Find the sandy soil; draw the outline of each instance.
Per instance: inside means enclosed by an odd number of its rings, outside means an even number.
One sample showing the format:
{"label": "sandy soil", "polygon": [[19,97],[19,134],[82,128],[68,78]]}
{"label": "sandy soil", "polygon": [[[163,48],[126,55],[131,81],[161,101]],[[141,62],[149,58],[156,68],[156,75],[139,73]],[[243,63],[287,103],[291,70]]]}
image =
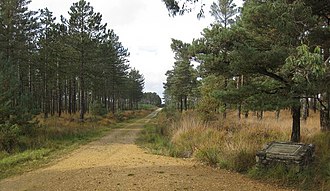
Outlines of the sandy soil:
{"label": "sandy soil", "polygon": [[112,131],[106,136],[99,140],[83,146],[60,160],[52,166],[0,181],[0,190],[12,191],[65,190],[69,191],[80,190],[150,190],[205,190],[210,191],[215,190],[219,191],[223,190],[227,191],[253,191],[258,190],[262,191],[285,190],[269,185],[260,183],[249,179],[241,175],[223,170],[217,170],[200,164],[190,159],[179,159],[168,157],[149,154],[144,150],[135,145],[134,142],[139,132],[143,128],[143,124],[153,116],[153,114],[135,123],[120,129],[116,129]]}

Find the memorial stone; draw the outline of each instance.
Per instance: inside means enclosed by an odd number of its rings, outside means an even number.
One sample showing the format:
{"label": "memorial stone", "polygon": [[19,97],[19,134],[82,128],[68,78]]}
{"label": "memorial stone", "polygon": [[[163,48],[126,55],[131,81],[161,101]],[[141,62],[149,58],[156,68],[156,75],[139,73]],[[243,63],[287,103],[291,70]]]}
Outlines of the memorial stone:
{"label": "memorial stone", "polygon": [[265,167],[269,166],[269,165],[281,163],[287,165],[285,166],[293,165],[298,166],[300,170],[307,166],[313,161],[314,157],[314,152],[315,148],[313,144],[307,144],[287,142],[271,142],[266,145],[265,145],[263,149],[258,152],[257,151],[256,158],[257,164],[260,166]]}

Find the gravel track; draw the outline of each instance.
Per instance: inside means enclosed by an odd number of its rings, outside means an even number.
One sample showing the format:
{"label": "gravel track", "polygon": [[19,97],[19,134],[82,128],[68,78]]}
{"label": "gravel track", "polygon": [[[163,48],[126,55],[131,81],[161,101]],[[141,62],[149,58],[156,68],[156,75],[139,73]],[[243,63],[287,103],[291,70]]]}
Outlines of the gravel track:
{"label": "gravel track", "polygon": [[117,191],[136,190],[170,190],[205,190],[210,191],[214,190],[235,191],[277,191],[286,190],[274,186],[257,182],[249,179],[239,174],[211,168],[190,159],[179,159],[168,157],[149,154],[144,150],[134,144],[136,138],[143,126],[155,113],[147,117],[123,128],[113,130],[106,136],[99,140],[83,146],[58,161],[54,165],[18,176],[6,179],[0,181],[0,191],[62,191],[100,190],[109,191],[113,190]]}

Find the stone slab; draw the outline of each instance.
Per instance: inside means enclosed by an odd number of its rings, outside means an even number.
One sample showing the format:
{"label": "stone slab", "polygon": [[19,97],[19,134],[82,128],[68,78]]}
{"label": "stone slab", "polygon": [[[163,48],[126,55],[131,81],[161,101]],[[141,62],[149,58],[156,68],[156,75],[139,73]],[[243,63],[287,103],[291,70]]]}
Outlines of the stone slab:
{"label": "stone slab", "polygon": [[301,145],[295,145],[279,143],[273,143],[266,149],[266,153],[281,154],[293,155],[297,154],[302,147]]}
{"label": "stone slab", "polygon": [[314,152],[315,148],[313,144],[294,143],[290,142],[271,142],[267,144],[266,144],[263,149],[257,152],[256,157],[257,164],[265,167],[276,163],[283,163],[286,165],[291,165],[293,164],[303,168],[303,167],[307,166],[313,161],[314,157]]}

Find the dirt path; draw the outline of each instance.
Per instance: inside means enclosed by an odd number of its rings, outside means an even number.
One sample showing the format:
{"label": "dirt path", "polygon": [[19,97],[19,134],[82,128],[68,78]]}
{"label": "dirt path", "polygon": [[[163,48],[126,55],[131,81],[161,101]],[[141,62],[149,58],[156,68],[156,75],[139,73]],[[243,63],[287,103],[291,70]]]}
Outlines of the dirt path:
{"label": "dirt path", "polygon": [[258,190],[262,191],[283,190],[272,186],[255,182],[241,175],[221,170],[215,170],[209,167],[204,166],[190,160],[178,159],[167,157],[148,154],[142,149],[135,145],[134,142],[139,132],[143,127],[143,124],[154,115],[152,115],[139,121],[124,128],[114,130],[108,135],[99,140],[84,146],[65,157],[52,166],[38,170],[19,176],[0,181],[0,190],[12,191],[61,190],[73,191],[76,190],[124,190],[209,190],[222,190],[253,191]]}

